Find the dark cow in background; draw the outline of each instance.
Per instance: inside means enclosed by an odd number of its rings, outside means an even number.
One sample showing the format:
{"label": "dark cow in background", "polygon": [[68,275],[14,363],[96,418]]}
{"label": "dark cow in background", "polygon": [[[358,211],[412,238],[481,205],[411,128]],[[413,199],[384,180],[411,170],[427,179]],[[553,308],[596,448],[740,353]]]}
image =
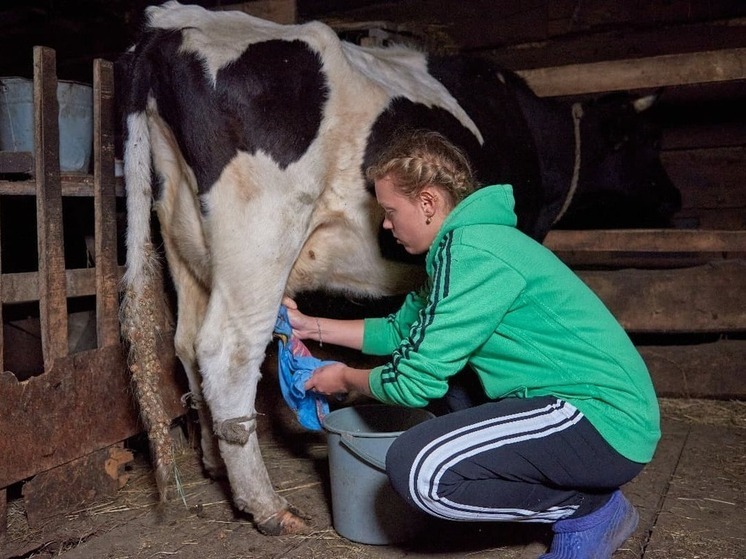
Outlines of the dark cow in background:
{"label": "dark cow in background", "polygon": [[131,369],[154,452],[161,488],[165,487],[171,466],[167,419],[160,412],[156,389],[150,384],[156,376],[159,328],[152,306],[161,288],[156,255],[150,235],[150,207],[154,198],[169,267],[177,291],[178,318],[174,345],[189,377],[193,400],[201,404],[203,461],[210,474],[228,473],[236,507],[250,513],[261,531],[274,534],[304,531],[305,523],[273,489],[261,458],[255,430],[256,385],[282,296],[316,289],[375,297],[415,288],[412,266],[383,258],[377,239],[382,216],[362,171],[400,128],[436,129],[467,150],[483,183],[513,183],[521,229],[540,240],[573,202],[606,190],[634,201],[630,206],[663,222],[678,200],[647,137],[642,136],[637,104],[624,97],[568,106],[538,99],[517,76],[478,58],[434,57],[402,47],[364,48],[340,41],[330,28],[317,22],[285,27],[236,12],[214,12],[173,2],[147,9],[148,24],[139,43],[122,60],[126,122],[125,169],[128,221],[123,331],[130,344]]}

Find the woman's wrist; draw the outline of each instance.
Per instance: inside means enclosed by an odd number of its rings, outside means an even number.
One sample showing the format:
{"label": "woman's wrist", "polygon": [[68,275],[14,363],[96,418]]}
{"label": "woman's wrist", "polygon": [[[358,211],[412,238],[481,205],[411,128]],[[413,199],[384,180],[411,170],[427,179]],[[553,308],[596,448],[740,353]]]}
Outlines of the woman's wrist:
{"label": "woman's wrist", "polygon": [[369,386],[369,377],[371,370],[367,369],[357,369],[346,366],[343,372],[343,380],[347,392],[355,391],[370,396],[371,392]]}
{"label": "woman's wrist", "polygon": [[291,322],[296,336],[303,340],[316,340],[321,347],[326,343],[361,350],[364,324],[362,320],[340,320],[299,314],[293,314]]}

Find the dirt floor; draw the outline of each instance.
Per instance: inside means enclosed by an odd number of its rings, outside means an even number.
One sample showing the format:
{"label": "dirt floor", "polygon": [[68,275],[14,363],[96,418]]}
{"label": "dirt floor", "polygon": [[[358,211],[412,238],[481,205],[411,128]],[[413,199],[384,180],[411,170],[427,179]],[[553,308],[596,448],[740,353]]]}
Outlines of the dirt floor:
{"label": "dirt floor", "polygon": [[[278,491],[310,517],[315,531],[305,536],[269,537],[260,535],[250,522],[232,508],[225,485],[204,478],[196,452],[186,443],[177,457],[185,498],[159,507],[147,455],[138,438],[129,442],[136,456],[129,468],[129,480],[113,498],[98,501],[30,529],[20,498],[8,502],[8,532],[0,544],[1,558],[129,559],[174,557],[188,559],[290,558],[337,559],[422,557],[453,558],[536,558],[545,550],[549,535],[545,527],[492,524],[431,524],[423,536],[406,544],[375,546],[357,544],[338,536],[332,527],[326,442],[323,435],[298,431],[284,433],[281,442],[277,436],[264,436],[263,454]],[[639,478],[624,489],[639,511],[642,522],[634,535],[614,558],[746,559],[746,401],[662,400],[663,437],[655,458]]]}

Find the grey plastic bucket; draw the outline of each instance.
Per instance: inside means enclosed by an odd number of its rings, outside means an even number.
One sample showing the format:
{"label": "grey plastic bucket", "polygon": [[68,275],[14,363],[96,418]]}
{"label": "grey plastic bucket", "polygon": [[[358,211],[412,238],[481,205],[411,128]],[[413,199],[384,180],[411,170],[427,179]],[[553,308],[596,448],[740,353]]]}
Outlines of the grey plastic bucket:
{"label": "grey plastic bucket", "polygon": [[[57,90],[57,96],[59,107],[58,119],[60,143],[59,153],[61,171],[70,172],[87,172],[90,165],[92,145],[93,110],[92,106],[93,98],[91,86],[75,82],[59,80]],[[33,80],[17,77],[0,77],[0,150],[15,152],[34,152],[33,87]]]}
{"label": "grey plastic bucket", "polygon": [[327,434],[331,487],[333,525],[336,532],[345,538],[359,543],[381,545],[403,542],[411,539],[423,530],[428,518],[425,514],[412,508],[399,497],[392,488],[385,472],[385,458],[391,444],[405,430],[434,417],[429,411],[381,405],[367,405],[338,409],[328,414],[322,422]]}

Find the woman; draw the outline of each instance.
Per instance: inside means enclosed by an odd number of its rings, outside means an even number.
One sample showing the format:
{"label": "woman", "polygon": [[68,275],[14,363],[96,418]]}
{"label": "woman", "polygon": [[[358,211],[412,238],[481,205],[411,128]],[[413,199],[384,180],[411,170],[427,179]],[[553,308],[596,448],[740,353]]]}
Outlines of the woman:
{"label": "woman", "polygon": [[412,505],[438,518],[467,521],[519,521],[553,523],[553,542],[545,558],[608,558],[634,532],[639,516],[618,488],[633,479],[652,458],[660,433],[657,401],[648,371],[629,338],[600,300],[553,253],[517,230],[511,186],[496,185],[478,189],[465,156],[439,134],[418,131],[399,139],[367,173],[385,214],[383,225],[410,254],[426,253],[427,283],[421,291],[409,294],[399,311],[388,317],[346,322],[303,315],[291,299],[285,299],[294,332],[300,337],[361,349],[368,354],[391,355],[389,363],[371,370],[353,369],[339,362],[317,369],[304,387],[327,395],[358,391],[390,404],[421,408],[445,396],[451,382],[475,373],[485,403],[456,410],[410,429],[397,438],[387,455],[386,469],[394,489]]}

